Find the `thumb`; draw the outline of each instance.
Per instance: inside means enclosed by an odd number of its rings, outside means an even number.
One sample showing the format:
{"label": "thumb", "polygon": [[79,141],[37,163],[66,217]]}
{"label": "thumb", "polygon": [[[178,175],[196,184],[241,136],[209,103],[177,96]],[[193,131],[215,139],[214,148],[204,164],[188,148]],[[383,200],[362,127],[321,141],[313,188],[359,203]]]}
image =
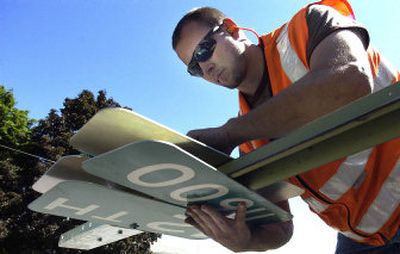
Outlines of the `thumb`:
{"label": "thumb", "polygon": [[246,211],[247,209],[245,203],[241,202],[238,206],[236,211],[235,222],[238,224],[245,224],[246,216]]}

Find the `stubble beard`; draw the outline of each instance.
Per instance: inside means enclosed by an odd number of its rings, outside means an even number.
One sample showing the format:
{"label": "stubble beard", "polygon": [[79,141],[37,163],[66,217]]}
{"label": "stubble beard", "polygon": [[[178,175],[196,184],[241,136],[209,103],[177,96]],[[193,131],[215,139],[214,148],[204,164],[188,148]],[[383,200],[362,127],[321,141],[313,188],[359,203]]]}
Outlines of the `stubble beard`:
{"label": "stubble beard", "polygon": [[233,78],[232,79],[234,82],[232,89],[238,88],[245,80],[247,71],[247,66],[246,68],[245,63],[243,60],[239,62],[237,68],[235,68],[235,70],[233,74]]}

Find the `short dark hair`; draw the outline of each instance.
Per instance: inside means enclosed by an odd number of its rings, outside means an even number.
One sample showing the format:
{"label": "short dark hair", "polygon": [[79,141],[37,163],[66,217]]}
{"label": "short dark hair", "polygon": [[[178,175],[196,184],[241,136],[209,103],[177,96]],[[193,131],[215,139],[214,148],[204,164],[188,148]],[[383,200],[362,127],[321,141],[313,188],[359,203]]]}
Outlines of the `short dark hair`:
{"label": "short dark hair", "polygon": [[176,26],[172,38],[172,46],[175,51],[177,46],[181,38],[181,33],[184,26],[191,22],[197,22],[205,25],[212,28],[221,24],[226,15],[217,9],[210,7],[202,7],[198,8],[194,8],[185,15],[183,16]]}

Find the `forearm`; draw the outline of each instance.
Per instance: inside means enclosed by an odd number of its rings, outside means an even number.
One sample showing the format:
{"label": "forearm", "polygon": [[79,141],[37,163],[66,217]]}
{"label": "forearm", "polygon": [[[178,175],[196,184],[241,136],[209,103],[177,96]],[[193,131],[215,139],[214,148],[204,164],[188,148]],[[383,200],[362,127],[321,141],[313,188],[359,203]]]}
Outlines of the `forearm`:
{"label": "forearm", "polygon": [[264,225],[255,227],[251,229],[252,235],[251,241],[249,244],[249,248],[242,251],[264,251],[279,248],[287,243],[290,239],[293,233],[293,225],[291,220],[287,222]]}
{"label": "forearm", "polygon": [[[248,246],[252,246],[246,250],[248,251],[263,251],[272,249],[276,249],[282,246],[288,242],[291,238],[293,233],[293,223],[291,219],[290,221],[275,223],[274,224],[256,225],[251,227],[251,240]],[[284,200],[276,203],[279,207],[290,213],[290,209],[288,201]]]}
{"label": "forearm", "polygon": [[334,69],[327,69],[310,72],[277,95],[262,104],[247,114],[243,116],[231,119],[223,126],[226,130],[233,143],[239,144],[245,141],[263,138],[278,138],[285,135],[294,129],[298,128],[311,121],[348,103],[358,98],[370,93],[370,77],[357,70],[355,66],[344,66],[342,70]]}

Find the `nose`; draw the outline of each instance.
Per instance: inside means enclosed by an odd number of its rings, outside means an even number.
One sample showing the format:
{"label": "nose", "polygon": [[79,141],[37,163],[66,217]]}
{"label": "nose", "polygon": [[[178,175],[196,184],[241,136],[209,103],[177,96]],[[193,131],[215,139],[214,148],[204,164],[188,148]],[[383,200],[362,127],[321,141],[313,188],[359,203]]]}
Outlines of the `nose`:
{"label": "nose", "polygon": [[216,81],[217,77],[216,76],[216,65],[214,63],[207,61],[205,62],[203,62],[199,63],[202,70],[203,70],[204,76],[207,79],[212,81]]}

